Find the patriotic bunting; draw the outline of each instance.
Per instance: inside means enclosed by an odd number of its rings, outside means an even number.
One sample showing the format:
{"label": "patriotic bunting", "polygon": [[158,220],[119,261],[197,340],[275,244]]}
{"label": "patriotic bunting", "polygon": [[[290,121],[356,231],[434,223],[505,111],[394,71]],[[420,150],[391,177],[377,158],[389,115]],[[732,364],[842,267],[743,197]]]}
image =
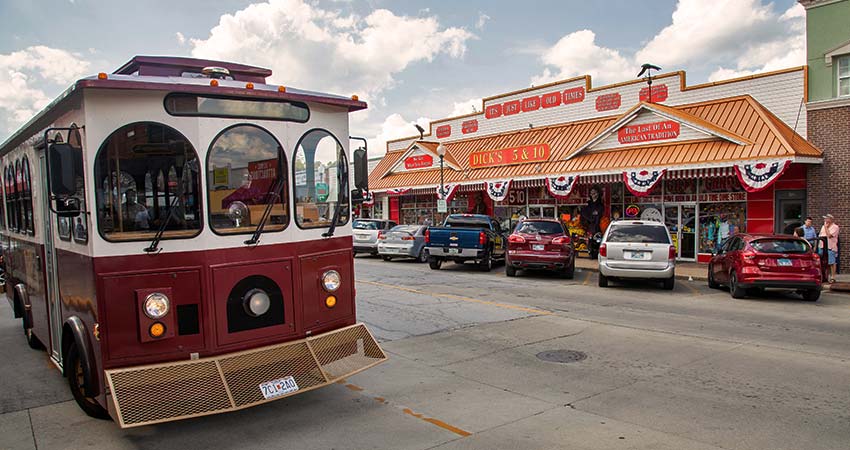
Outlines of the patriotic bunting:
{"label": "patriotic bunting", "polygon": [[739,180],[746,191],[751,192],[756,192],[765,189],[778,179],[791,164],[791,160],[784,161],[762,162],[748,162],[735,164],[735,170]]}
{"label": "patriotic bunting", "polygon": [[492,200],[496,202],[500,202],[504,200],[507,196],[510,188],[511,180],[506,180],[502,181],[486,181],[486,189],[487,193]]}
{"label": "patriotic bunting", "polygon": [[442,191],[439,185],[436,189],[437,191],[437,199],[444,199],[448,202],[450,202],[454,196],[460,186],[459,184],[447,184],[443,186]]}
{"label": "patriotic bunting", "polygon": [[564,199],[568,198],[579,177],[578,175],[571,176],[561,175],[563,176],[549,177],[545,177],[545,183],[548,190],[551,195],[556,198]]}
{"label": "patriotic bunting", "polygon": [[373,206],[375,202],[374,195],[371,191],[365,190],[363,192],[363,205],[369,207]]}
{"label": "patriotic bunting", "polygon": [[410,191],[411,188],[395,188],[391,189],[388,189],[387,192],[390,195],[402,195],[409,191]]}
{"label": "patriotic bunting", "polygon": [[643,170],[627,171],[623,172],[623,178],[626,186],[633,195],[640,197],[647,196],[652,189],[656,186],[658,182],[662,179],[666,169],[659,170]]}

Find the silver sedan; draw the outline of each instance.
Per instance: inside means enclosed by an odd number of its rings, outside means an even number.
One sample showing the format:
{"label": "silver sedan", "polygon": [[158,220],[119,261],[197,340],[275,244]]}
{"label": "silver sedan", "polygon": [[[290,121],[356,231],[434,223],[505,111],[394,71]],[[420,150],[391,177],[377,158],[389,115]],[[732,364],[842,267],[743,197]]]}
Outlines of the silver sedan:
{"label": "silver sedan", "polygon": [[419,225],[399,225],[378,235],[378,252],[386,262],[395,257],[405,257],[414,258],[419,262],[426,262],[428,258],[425,242],[424,234],[427,227]]}

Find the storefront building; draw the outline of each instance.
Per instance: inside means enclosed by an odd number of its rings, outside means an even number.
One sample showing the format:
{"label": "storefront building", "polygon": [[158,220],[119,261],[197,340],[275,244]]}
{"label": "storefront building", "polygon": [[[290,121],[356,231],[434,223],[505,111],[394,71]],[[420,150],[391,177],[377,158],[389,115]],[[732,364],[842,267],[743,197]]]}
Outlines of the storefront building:
{"label": "storefront building", "polygon": [[[371,215],[407,223],[440,222],[446,213],[438,212],[439,198],[447,200],[447,213],[479,212],[497,217],[509,228],[521,217],[559,218],[580,236],[595,227],[604,229],[611,220],[636,218],[665,222],[671,232],[681,260],[707,261],[712,251],[730,235],[739,232],[763,233],[790,232],[801,223],[805,208],[808,167],[822,163],[822,152],[806,141],[805,92],[806,68],[795,68],[763,75],[688,87],[682,71],[654,77],[651,94],[643,80],[593,88],[588,76],[484,99],[483,113],[434,121],[429,135],[390,142],[385,156],[370,174]],[[441,170],[440,151],[444,153]]]}

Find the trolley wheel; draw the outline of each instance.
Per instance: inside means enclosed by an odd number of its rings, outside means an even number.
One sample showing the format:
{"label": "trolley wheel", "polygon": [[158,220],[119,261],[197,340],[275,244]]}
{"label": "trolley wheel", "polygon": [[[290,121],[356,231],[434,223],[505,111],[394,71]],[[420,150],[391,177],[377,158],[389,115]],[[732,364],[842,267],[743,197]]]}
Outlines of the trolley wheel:
{"label": "trolley wheel", "polygon": [[84,379],[82,361],[80,357],[75,343],[71,343],[65,363],[67,377],[72,395],[79,406],[88,416],[100,419],[111,420],[107,410],[100,405],[94,398],[85,396],[84,385]]}

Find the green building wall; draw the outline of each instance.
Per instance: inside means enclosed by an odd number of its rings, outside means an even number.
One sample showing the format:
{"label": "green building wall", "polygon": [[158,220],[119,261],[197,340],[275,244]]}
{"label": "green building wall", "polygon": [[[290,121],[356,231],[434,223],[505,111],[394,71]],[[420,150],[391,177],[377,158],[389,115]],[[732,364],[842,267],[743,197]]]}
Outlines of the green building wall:
{"label": "green building wall", "polygon": [[850,0],[844,0],[832,3],[826,2],[821,6],[813,7],[807,10],[807,31],[808,101],[815,102],[835,98],[837,92],[836,65],[826,66],[824,55],[839,46],[850,40]]}

